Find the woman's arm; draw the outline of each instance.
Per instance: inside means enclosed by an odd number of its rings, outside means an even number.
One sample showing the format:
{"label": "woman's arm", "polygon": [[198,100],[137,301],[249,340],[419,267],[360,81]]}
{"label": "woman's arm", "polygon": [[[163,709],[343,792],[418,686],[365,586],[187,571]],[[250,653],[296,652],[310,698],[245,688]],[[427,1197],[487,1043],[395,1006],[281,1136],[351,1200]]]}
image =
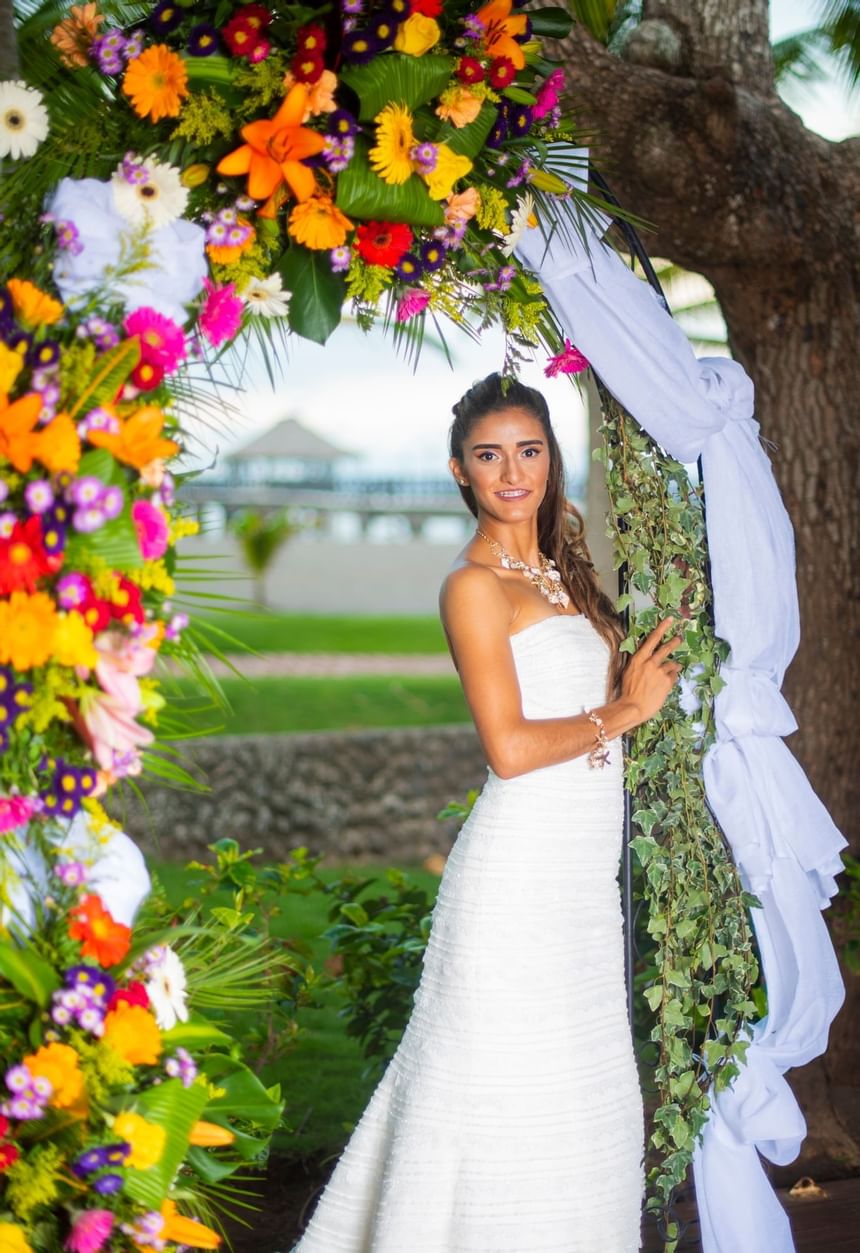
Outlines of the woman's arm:
{"label": "woman's arm", "polygon": [[[544,719],[525,719],[509,634],[511,619],[510,604],[497,576],[488,569],[470,565],[453,571],[444,582],[440,594],[440,612],[460,676],[463,688],[488,764],[499,777],[508,778],[586,754],[595,746],[596,728],[586,714]],[[679,641],[675,638],[658,644],[668,619],[644,643],[628,664],[622,697],[595,709],[605,725],[608,740],[627,732],[653,715],[664,701],[681,668],[674,662],[664,662],[669,652]]]}

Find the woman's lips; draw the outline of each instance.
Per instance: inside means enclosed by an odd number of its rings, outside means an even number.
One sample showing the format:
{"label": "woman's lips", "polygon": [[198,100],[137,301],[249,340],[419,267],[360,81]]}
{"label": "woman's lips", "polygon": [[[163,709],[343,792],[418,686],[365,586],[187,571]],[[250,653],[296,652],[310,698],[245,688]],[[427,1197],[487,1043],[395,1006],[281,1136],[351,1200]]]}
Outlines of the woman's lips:
{"label": "woman's lips", "polygon": [[502,499],[520,499],[530,494],[530,489],[513,489],[509,492],[501,491],[494,493]]}

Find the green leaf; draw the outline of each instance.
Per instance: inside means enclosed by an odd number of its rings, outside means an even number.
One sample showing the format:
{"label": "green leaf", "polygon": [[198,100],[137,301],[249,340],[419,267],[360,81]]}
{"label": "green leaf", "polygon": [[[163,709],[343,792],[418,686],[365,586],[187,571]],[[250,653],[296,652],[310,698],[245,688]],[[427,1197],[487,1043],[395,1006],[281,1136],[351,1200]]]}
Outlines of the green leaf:
{"label": "green leaf", "polygon": [[544,8],[546,9],[529,10],[533,34],[554,39],[563,39],[569,34],[573,24],[573,18],[567,10],[559,8]]}
{"label": "green leaf", "polygon": [[441,55],[429,55],[414,57],[406,54],[392,53],[376,58],[367,65],[349,67],[341,70],[339,79],[358,94],[360,104],[359,121],[373,120],[389,102],[399,103],[412,110],[432,100],[447,87],[456,63],[454,58]]}
{"label": "green leaf", "polygon": [[109,520],[99,530],[85,534],[70,533],[65,552],[65,564],[71,569],[86,555],[97,554],[113,568],[122,571],[136,569],[144,564],[130,510],[128,506],[117,518]]}
{"label": "green leaf", "polygon": [[474,159],[484,147],[486,139],[494,124],[497,112],[495,106],[485,103],[474,121],[463,127],[458,128],[446,121],[439,130],[433,142],[446,144],[454,153]]}
{"label": "green leaf", "polygon": [[332,272],[328,253],[308,249],[293,243],[281,260],[278,269],[288,290],[292,293],[289,305],[289,320],[291,329],[297,334],[323,345],[339,323],[345,296],[345,284],[342,277]]}
{"label": "green leaf", "polygon": [[69,411],[70,416],[74,418],[80,414],[84,414],[94,407],[112,403],[120,389],[140,359],[140,346],[137,338],[133,337],[121,342],[101,355],[88,382]]}
{"label": "green leaf", "polygon": [[358,903],[349,903],[341,906],[340,912],[345,918],[359,926],[364,926],[368,921],[368,915],[366,910]]}
{"label": "green leaf", "polygon": [[60,985],[60,979],[53,967],[29,946],[19,948],[7,943],[0,943],[0,975],[12,985],[17,992],[43,1009],[48,1006],[52,994]]}
{"label": "green leaf", "polygon": [[273,1131],[279,1124],[283,1105],[272,1099],[264,1086],[248,1067],[240,1062],[220,1054],[213,1054],[203,1060],[201,1070],[219,1091],[219,1095],[212,1099],[206,1107],[206,1116],[219,1115],[223,1118],[235,1118],[253,1123],[266,1130]]}
{"label": "green leaf", "polygon": [[432,200],[425,184],[417,175],[413,175],[402,185],[389,185],[374,172],[369,163],[369,144],[358,137],[355,153],[347,169],[338,176],[336,202],[339,209],[348,216],[368,220],[379,220],[389,222],[403,222],[416,227],[432,227],[444,224],[444,210],[440,202]]}
{"label": "green leaf", "polygon": [[126,476],[121,466],[107,449],[91,449],[82,456],[79,464],[78,475],[83,476],[92,476],[97,478],[107,485],[116,485],[125,487],[127,483]]}
{"label": "green leaf", "polygon": [[504,96],[514,102],[531,106],[537,103],[537,97],[532,93],[520,87],[512,86],[505,89],[503,93]]}
{"label": "green leaf", "polygon": [[133,1109],[147,1120],[163,1127],[168,1134],[160,1161],[147,1170],[129,1168],[126,1173],[125,1193],[150,1209],[159,1208],[188,1149],[188,1141],[191,1130],[200,1117],[208,1101],[208,1090],[205,1084],[196,1082],[186,1089],[180,1079],[170,1079],[146,1090],[137,1097]]}
{"label": "green leaf", "polygon": [[649,988],[645,989],[644,994],[646,1000],[652,1012],[656,1011],[661,1002],[663,994],[663,990],[660,985],[656,985]]}
{"label": "green leaf", "polygon": [[194,1050],[217,1044],[230,1045],[233,1038],[204,1018],[195,1017],[184,1023],[180,1022],[170,1029],[162,1033],[163,1044],[169,1050],[181,1047]]}

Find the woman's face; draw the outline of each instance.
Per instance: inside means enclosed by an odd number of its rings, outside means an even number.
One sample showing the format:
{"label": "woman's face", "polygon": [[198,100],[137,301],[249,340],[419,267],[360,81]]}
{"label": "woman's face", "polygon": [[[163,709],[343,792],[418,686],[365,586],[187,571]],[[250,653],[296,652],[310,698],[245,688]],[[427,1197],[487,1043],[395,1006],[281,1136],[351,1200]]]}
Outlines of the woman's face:
{"label": "woman's face", "polygon": [[464,444],[462,466],[453,457],[448,463],[456,479],[471,486],[478,506],[484,513],[506,523],[520,522],[535,515],[545,494],[550,466],[550,451],[540,419],[527,409],[514,407],[487,414],[476,422]]}

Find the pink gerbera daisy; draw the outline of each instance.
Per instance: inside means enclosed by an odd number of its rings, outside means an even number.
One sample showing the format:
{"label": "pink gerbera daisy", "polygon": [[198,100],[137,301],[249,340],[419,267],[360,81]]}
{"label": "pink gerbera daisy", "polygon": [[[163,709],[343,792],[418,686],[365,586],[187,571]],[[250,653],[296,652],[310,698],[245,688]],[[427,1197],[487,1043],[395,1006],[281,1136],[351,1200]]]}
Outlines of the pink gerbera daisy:
{"label": "pink gerbera daisy", "polygon": [[396,317],[397,322],[403,322],[412,318],[422,311],[430,301],[430,293],[420,288],[408,288],[398,302]]}
{"label": "pink gerbera daisy", "polygon": [[0,796],[0,833],[6,833],[27,823],[33,815],[36,809],[35,798],[13,795],[11,796]]}
{"label": "pink gerbera daisy", "polygon": [[72,1253],[96,1253],[103,1248],[111,1234],[114,1223],[114,1216],[110,1211],[97,1209],[82,1212],[76,1218],[71,1232],[65,1242],[65,1249]]}
{"label": "pink gerbera daisy", "polygon": [[186,356],[185,336],[181,328],[172,320],[160,314],[153,308],[144,306],[135,310],[125,319],[124,328],[129,336],[138,336],[141,349],[141,361],[161,368],[166,373],[172,373]]}
{"label": "pink gerbera daisy", "polygon": [[235,285],[231,283],[219,288],[208,279],[204,279],[207,296],[199,318],[200,329],[211,345],[217,346],[235,336],[240,327],[244,301],[235,293]]}
{"label": "pink gerbera daisy", "polygon": [[574,347],[569,339],[565,339],[563,351],[549,359],[544,372],[546,376],[551,378],[561,373],[567,374],[580,372],[588,368],[589,362],[585,356]]}

